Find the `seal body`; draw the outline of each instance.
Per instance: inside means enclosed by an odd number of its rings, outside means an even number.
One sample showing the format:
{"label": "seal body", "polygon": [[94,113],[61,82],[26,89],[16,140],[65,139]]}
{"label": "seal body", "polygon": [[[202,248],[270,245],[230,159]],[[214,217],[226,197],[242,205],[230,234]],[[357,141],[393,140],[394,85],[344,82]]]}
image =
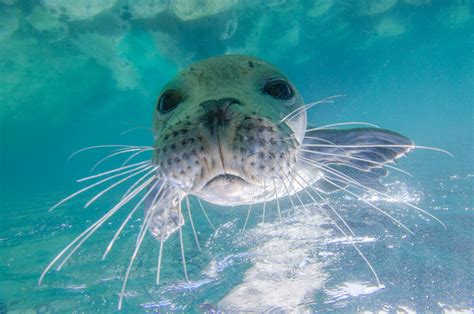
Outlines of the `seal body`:
{"label": "seal body", "polygon": [[[191,194],[215,204],[229,206],[270,201],[279,197],[291,195],[320,180],[324,175],[324,170],[310,165],[305,159],[315,160],[315,155],[309,155],[301,149],[304,141],[310,142],[319,136],[332,137],[337,143],[346,142],[352,137],[352,143],[360,143],[361,138],[373,140],[388,133],[368,129],[347,134],[328,132],[304,139],[308,134],[305,105],[299,91],[283,73],[275,67],[257,58],[239,55],[228,55],[211,58],[191,65],[182,71],[162,89],[154,115],[153,129],[155,150],[153,161],[158,167],[157,175],[167,180],[166,195],[152,208],[154,212],[150,230],[159,239],[162,230],[167,230],[165,238],[184,223],[179,205],[184,196]],[[377,154],[382,162],[396,157],[401,149],[393,149],[390,155],[361,148],[365,153]],[[322,156],[328,161],[341,161],[340,157]],[[392,133],[393,140],[410,140]],[[352,166],[349,158],[342,162]],[[167,215],[172,215],[175,219],[169,220]],[[331,142],[322,137],[322,141]]]}

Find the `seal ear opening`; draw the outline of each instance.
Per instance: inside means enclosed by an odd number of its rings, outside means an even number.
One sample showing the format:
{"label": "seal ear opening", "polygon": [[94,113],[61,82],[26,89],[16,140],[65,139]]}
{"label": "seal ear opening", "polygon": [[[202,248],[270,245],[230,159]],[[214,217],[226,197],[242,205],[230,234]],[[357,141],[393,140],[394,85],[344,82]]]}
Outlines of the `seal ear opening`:
{"label": "seal ear opening", "polygon": [[392,163],[397,159],[404,155],[414,148],[414,143],[409,139],[397,133],[388,130],[373,128],[358,128],[338,130],[320,129],[307,132],[302,145],[302,158],[320,166],[319,170],[323,172],[326,180],[320,180],[315,183],[314,187],[324,193],[331,193],[346,187],[351,180],[372,189],[383,192],[386,188],[380,182],[381,178],[387,175],[387,164]]}

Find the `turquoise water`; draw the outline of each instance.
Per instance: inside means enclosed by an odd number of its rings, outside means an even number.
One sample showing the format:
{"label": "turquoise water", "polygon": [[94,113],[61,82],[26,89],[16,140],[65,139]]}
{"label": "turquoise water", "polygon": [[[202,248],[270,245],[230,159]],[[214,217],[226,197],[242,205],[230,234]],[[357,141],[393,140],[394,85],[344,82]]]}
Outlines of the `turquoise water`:
{"label": "turquoise water", "polygon": [[[154,284],[159,243],[149,238],[138,257],[128,285],[124,306],[126,312],[181,310],[196,312],[217,309],[256,309],[300,308],[323,312],[388,311],[473,311],[474,227],[473,196],[474,4],[470,1],[393,0],[363,1],[239,1],[235,0],[207,1],[200,5],[195,1],[65,1],[57,0],[29,1],[0,0],[0,211],[0,312],[116,311],[121,284],[142,218],[137,214],[106,260],[100,261],[102,252],[127,212],[122,213],[94,235],[60,272],[50,272],[41,288],[36,283],[44,267],[65,245],[114,205],[123,190],[113,192],[89,208],[82,207],[93,194],[84,195],[48,214],[48,207],[80,187],[74,180],[88,175],[90,167],[109,150],[87,152],[68,162],[66,157],[81,147],[105,144],[151,145],[149,128],[158,92],[185,64],[212,56],[235,53],[254,55],[278,66],[295,83],[307,103],[336,94],[346,95],[335,103],[310,109],[309,119],[317,125],[349,121],[367,121],[401,133],[420,144],[449,150],[455,157],[429,151],[416,151],[397,163],[414,177],[393,174],[385,180],[396,199],[375,200],[417,232],[410,237],[380,214],[342,193],[330,196],[359,236],[355,239],[378,273],[384,288],[376,287],[369,269],[349,244],[313,207],[310,221],[294,215],[280,224],[271,217],[275,204],[270,204],[268,221],[261,225],[258,207],[243,238],[240,234],[247,208],[224,208],[204,204],[218,231],[214,232],[198,209],[194,217],[203,251],[197,251],[189,223],[184,229],[190,283],[183,280],[178,237],[171,238],[166,245],[160,287]],[[440,217],[448,229],[400,204],[400,200],[410,201]],[[104,171],[122,162],[112,162],[97,169]],[[121,135],[123,130],[143,127]]]}

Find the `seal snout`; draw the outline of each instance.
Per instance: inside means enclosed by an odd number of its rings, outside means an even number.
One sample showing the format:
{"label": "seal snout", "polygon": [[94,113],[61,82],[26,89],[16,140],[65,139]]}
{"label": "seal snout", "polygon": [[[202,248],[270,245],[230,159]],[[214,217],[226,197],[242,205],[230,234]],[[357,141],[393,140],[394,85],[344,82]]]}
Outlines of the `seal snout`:
{"label": "seal snout", "polygon": [[212,134],[214,132],[216,127],[223,127],[227,125],[230,121],[232,117],[232,111],[229,109],[233,106],[238,105],[242,105],[241,102],[234,98],[225,98],[217,100],[210,100],[202,102],[199,106],[201,106],[205,111],[203,118],[204,125],[205,125],[210,129]]}

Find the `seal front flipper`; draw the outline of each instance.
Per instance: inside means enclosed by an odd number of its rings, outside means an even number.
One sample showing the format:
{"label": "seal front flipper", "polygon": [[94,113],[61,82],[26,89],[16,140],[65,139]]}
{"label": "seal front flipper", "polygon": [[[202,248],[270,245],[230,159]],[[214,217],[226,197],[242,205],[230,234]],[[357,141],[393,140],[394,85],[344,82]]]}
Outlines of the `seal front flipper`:
{"label": "seal front flipper", "polygon": [[[181,212],[181,202],[184,197],[184,194],[171,186],[166,186],[161,195],[155,196],[160,191],[158,190],[149,197],[149,203],[145,210],[145,217],[151,215],[148,229],[157,240],[161,240],[162,236],[164,241],[184,224],[184,218]],[[154,198],[156,202],[152,202]]]}
{"label": "seal front flipper", "polygon": [[325,179],[316,181],[313,186],[324,193],[331,193],[347,186],[348,180],[352,180],[362,185],[378,191],[386,191],[385,186],[380,183],[380,179],[387,175],[386,164],[393,162],[414,148],[414,143],[409,139],[397,133],[388,130],[373,128],[357,128],[340,130],[328,129],[318,129],[307,132],[303,142],[301,155],[304,166],[307,171],[318,170],[324,174]]}

